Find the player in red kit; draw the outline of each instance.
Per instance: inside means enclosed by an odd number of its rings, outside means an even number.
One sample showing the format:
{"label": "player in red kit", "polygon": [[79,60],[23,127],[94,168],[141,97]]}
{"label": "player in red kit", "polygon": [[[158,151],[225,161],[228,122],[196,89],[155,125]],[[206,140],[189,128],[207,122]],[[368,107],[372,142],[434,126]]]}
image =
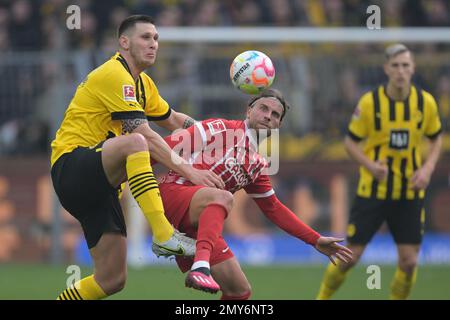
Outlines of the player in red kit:
{"label": "player in red kit", "polygon": [[167,218],[177,229],[196,239],[196,253],[194,258],[175,258],[179,267],[183,272],[189,271],[186,278],[185,286],[212,293],[222,290],[222,299],[244,300],[250,297],[251,287],[232,252],[222,236],[223,224],[233,205],[233,193],[243,188],[272,222],[291,235],[313,246],[320,252],[326,255],[334,263],[336,258],[346,262],[352,259],[352,252],[347,248],[337,243],[344,239],[322,236],[305,224],[290,210],[279,201],[271,185],[267,172],[269,165],[267,160],[258,153],[258,142],[262,141],[264,132],[270,135],[271,130],[279,128],[288,106],[280,92],[273,89],[267,89],[249,102],[245,120],[210,119],[199,122],[187,129],[175,133],[164,139],[174,151],[180,151],[196,168],[209,170],[220,176],[225,184],[225,190],[194,185],[183,177],[172,171],[160,180],[160,190]]}

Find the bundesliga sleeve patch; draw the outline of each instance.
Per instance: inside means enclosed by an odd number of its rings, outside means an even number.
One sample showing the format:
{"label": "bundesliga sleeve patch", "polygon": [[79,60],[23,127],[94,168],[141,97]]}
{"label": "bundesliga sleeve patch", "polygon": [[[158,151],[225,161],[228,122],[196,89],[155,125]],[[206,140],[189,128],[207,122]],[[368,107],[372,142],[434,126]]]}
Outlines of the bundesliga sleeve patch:
{"label": "bundesliga sleeve patch", "polygon": [[352,115],[352,116],[354,119],[358,119],[360,118],[361,110],[359,104],[355,109]]}
{"label": "bundesliga sleeve patch", "polygon": [[215,135],[215,134],[226,131],[226,129],[225,125],[222,120],[215,120],[208,123],[207,124],[209,128],[211,135]]}
{"label": "bundesliga sleeve patch", "polygon": [[123,85],[123,99],[126,101],[132,101],[136,102],[136,100],[134,86],[130,85]]}

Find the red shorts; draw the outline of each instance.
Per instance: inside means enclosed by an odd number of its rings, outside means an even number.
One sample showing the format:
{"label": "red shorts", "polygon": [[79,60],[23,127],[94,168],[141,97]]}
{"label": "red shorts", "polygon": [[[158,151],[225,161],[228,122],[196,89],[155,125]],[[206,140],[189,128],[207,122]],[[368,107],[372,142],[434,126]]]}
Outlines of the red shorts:
{"label": "red shorts", "polygon": [[[160,183],[159,185],[160,193],[162,198],[166,216],[169,221],[176,229],[190,237],[196,239],[197,237],[197,226],[192,225],[189,218],[189,208],[191,200],[196,192],[205,186],[191,185],[182,185],[174,183]],[[221,235],[220,236],[214,246],[210,261],[211,266],[217,264],[233,257],[234,255]],[[176,261],[181,271],[184,272],[189,271],[193,263],[193,258],[181,257],[177,256]]]}

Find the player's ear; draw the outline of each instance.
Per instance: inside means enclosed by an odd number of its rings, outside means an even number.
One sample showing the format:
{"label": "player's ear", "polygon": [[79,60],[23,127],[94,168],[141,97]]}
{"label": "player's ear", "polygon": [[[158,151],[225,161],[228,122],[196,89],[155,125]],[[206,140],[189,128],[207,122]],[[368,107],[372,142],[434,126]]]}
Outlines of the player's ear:
{"label": "player's ear", "polygon": [[385,62],[383,66],[384,72],[387,76],[389,75],[388,72],[388,62],[389,61]]}
{"label": "player's ear", "polygon": [[126,35],[122,34],[119,38],[119,43],[120,47],[124,49],[124,50],[128,50],[130,45],[129,43],[129,39]]}
{"label": "player's ear", "polygon": [[250,113],[253,106],[249,106],[251,105],[247,106],[246,114],[246,118],[249,119],[250,117]]}

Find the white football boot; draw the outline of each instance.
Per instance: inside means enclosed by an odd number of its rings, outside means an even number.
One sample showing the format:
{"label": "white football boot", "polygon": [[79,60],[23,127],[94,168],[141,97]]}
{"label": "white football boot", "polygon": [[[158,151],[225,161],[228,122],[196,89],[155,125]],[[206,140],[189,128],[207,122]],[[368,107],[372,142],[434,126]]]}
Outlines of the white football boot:
{"label": "white football boot", "polygon": [[195,245],[196,241],[175,229],[173,235],[166,242],[160,243],[157,240],[153,238],[152,249],[156,256],[162,256],[167,257],[176,255],[181,256],[189,256],[191,257],[195,255],[195,251],[196,247]]}

